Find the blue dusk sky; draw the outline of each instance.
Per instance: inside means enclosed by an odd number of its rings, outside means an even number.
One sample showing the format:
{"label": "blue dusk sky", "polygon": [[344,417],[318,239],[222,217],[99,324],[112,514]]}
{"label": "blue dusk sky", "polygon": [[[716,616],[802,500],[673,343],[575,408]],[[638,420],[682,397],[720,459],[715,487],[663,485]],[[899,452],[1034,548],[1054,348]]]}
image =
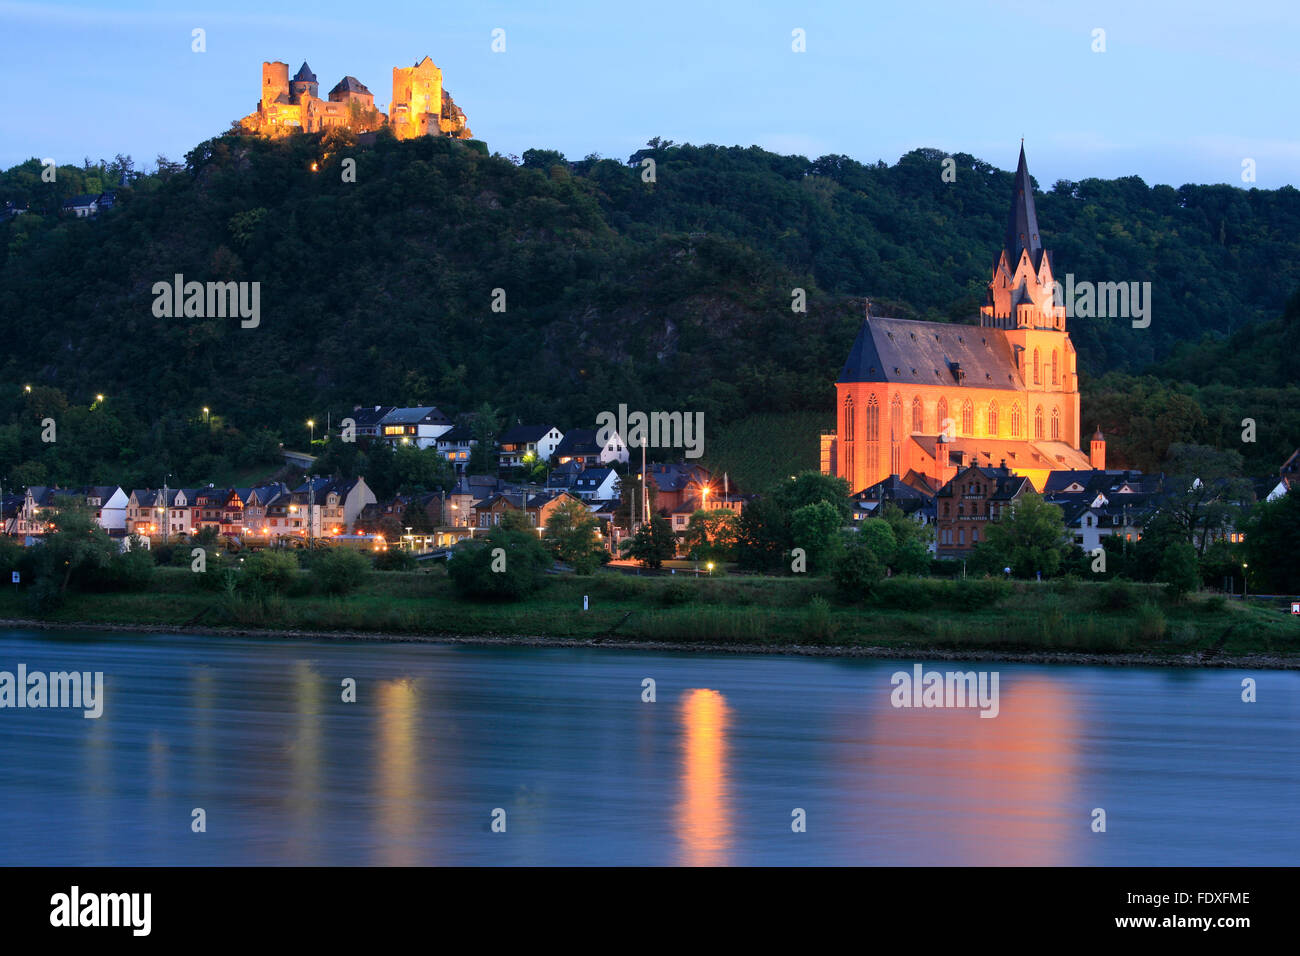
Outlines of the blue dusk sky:
{"label": "blue dusk sky", "polygon": [[[443,69],[446,87],[491,150],[518,155],[530,147],[558,149],[573,159],[592,153],[623,159],[655,135],[681,142],[751,146],[814,157],[832,152],[889,164],[917,146],[967,152],[1007,170],[1013,168],[1022,135],[1035,177],[1047,188],[1056,180],[1138,175],[1148,183],[1242,183],[1242,160],[1254,159],[1257,185],[1270,188],[1300,182],[1299,13],[1294,0],[1117,2],[827,0],[823,2],[548,0],[371,3],[138,0],[59,2],[0,2],[0,61],[5,65],[0,167],[35,156],[75,163],[126,152],[149,169],[159,153],[175,159],[256,107],[262,60],[309,61],[324,94],[347,73],[361,80],[385,110],[391,97],[391,70],[429,55]],[[206,53],[191,52],[192,29],[206,30]],[[491,51],[493,28],[505,30],[505,52]],[[807,52],[791,51],[794,29],[805,31]],[[1097,29],[1104,30],[1104,52],[1094,52]]]}

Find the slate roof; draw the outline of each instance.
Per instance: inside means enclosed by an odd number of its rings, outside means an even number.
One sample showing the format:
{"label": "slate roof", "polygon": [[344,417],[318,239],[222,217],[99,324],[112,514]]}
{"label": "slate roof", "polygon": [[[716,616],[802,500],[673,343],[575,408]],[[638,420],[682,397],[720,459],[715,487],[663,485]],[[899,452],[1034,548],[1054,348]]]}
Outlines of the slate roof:
{"label": "slate roof", "polygon": [[371,91],[367,88],[354,77],[347,75],[330,91],[331,95],[341,92],[363,94],[370,95]]}
{"label": "slate roof", "polygon": [[1040,266],[1043,249],[1039,234],[1031,179],[1027,170],[1027,164],[1022,142],[1013,188],[1012,202],[1004,240],[1004,245],[1010,268],[1014,271],[1022,251],[1027,250],[1035,269]]}
{"label": "slate roof", "polygon": [[841,383],[874,382],[973,387],[1022,391],[1023,386],[1010,345],[1003,330],[989,327],[896,319],[869,315],[864,321],[837,381]]}
{"label": "slate roof", "polygon": [[565,433],[555,451],[556,457],[599,455],[603,450],[603,446],[597,442],[598,435],[595,429],[575,428]]}
{"label": "slate roof", "polygon": [[305,60],[293,79],[295,81],[316,82],[317,78],[310,68]]}
{"label": "slate roof", "polygon": [[538,442],[550,432],[556,426],[550,425],[515,425],[508,429],[499,439],[499,444],[521,444]]}
{"label": "slate roof", "polygon": [[357,427],[368,427],[378,425],[386,415],[395,410],[396,406],[384,406],[355,406],[351,415]]}
{"label": "slate roof", "polygon": [[389,425],[434,424],[451,424],[451,419],[437,408],[432,406],[421,406],[406,408],[394,408],[383,417],[382,424]]}

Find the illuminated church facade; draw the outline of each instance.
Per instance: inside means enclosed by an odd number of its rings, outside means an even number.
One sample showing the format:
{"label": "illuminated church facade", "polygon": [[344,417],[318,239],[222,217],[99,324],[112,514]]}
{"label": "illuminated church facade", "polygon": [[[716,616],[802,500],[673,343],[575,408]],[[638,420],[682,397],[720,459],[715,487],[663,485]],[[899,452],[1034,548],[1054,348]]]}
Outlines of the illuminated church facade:
{"label": "illuminated church facade", "polygon": [[1097,433],[1087,454],[1080,450],[1080,403],[1075,351],[1067,334],[1065,306],[1055,304],[1052,256],[1042,245],[1029,175],[1022,144],[1004,243],[994,262],[985,305],[981,307],[978,325],[925,322],[873,316],[868,312],[836,384],[837,406],[836,431],[822,435],[822,471],[847,479],[853,494],[892,476],[935,491],[966,466],[1005,467],[1028,478],[1040,492],[1052,471],[1105,468],[1105,443]]}

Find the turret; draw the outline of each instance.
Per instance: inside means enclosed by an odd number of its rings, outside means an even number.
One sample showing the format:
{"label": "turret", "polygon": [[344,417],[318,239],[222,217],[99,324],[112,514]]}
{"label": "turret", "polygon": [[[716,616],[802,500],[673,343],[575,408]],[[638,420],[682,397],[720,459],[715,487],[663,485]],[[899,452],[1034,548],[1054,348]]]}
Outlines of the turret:
{"label": "turret", "polygon": [[1104,437],[1099,428],[1095,432],[1090,443],[1090,452],[1089,456],[1091,465],[1094,470],[1105,470],[1106,464],[1106,449]]}

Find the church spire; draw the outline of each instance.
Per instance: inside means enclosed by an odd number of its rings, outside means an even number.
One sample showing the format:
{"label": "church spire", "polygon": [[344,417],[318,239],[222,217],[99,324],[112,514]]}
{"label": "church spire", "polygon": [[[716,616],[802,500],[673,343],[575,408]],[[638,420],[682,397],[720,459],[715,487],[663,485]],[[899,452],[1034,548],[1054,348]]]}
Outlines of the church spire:
{"label": "church spire", "polygon": [[1037,266],[1042,248],[1039,234],[1031,180],[1028,171],[1022,140],[1012,197],[1011,209],[1004,242],[1010,268],[1014,271],[1022,250],[1028,250],[1032,261]]}

